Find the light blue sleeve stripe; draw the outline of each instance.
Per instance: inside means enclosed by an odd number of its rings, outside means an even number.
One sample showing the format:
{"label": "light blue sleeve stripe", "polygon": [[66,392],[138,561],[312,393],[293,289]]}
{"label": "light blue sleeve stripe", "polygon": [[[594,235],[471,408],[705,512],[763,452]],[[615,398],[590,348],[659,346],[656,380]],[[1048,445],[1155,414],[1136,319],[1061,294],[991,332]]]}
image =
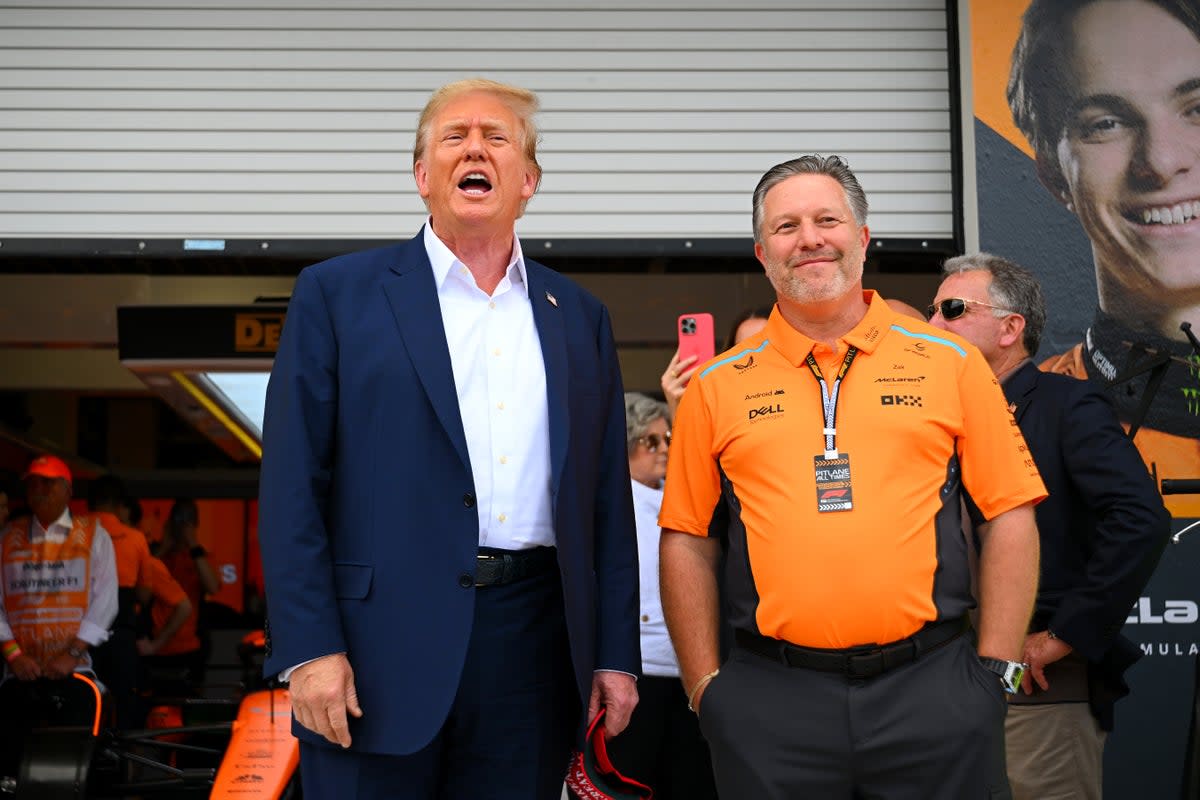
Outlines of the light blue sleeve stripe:
{"label": "light blue sleeve stripe", "polygon": [[912,332],[898,325],[894,324],[890,328],[912,338],[925,340],[946,346],[952,349],[962,357],[967,357],[967,352],[961,346],[949,340],[928,334]]}
{"label": "light blue sleeve stripe", "polygon": [[736,361],[749,354],[760,352],[769,344],[769,340],[764,339],[760,346],[756,348],[743,350],[735,354],[714,363],[700,373],[699,378],[703,378],[715,369],[726,364]]}

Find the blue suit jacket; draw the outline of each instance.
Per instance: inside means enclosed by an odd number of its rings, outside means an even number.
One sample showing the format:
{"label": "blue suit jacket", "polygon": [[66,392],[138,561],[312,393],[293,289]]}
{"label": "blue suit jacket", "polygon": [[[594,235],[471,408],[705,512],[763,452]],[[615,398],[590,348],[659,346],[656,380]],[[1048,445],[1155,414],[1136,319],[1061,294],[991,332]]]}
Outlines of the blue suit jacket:
{"label": "blue suit jacket", "polygon": [[1050,629],[1088,659],[1093,711],[1106,729],[1111,729],[1113,702],[1128,692],[1121,674],[1141,655],[1137,647],[1119,633],[1126,617],[1154,570],[1170,533],[1170,518],[1139,453],[1122,428],[1108,397],[1089,382],[1042,372],[1029,361],[1005,381],[1004,390],[1049,494],[1035,509],[1041,545],[1041,575],[1031,631]]}
{"label": "blue suit jacket", "polygon": [[[336,258],[303,270],[295,283],[267,392],[260,491],[260,530],[269,615],[267,675],[326,654],[347,651],[364,716],[349,723],[355,751],[406,754],[425,746],[444,722],[456,692],[472,627],[478,524],[474,485],[434,279],[421,234],[406,243]],[[527,259],[528,290],[546,367],[554,521],[574,675],[585,709],[594,669],[640,672],[637,550],[629,481],[622,384],[607,309],[575,283]],[[296,733],[310,741],[325,741],[295,724]]]}

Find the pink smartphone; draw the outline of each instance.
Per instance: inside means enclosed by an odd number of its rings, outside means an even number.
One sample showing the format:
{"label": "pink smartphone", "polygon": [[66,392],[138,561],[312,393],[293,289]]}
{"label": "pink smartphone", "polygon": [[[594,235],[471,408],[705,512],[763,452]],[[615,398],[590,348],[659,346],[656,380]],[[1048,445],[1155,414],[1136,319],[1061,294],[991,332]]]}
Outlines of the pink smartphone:
{"label": "pink smartphone", "polygon": [[679,316],[677,326],[679,356],[681,361],[693,355],[697,356],[697,360],[688,366],[688,370],[710,359],[715,355],[714,325],[712,314],[701,312],[699,313],[686,313]]}

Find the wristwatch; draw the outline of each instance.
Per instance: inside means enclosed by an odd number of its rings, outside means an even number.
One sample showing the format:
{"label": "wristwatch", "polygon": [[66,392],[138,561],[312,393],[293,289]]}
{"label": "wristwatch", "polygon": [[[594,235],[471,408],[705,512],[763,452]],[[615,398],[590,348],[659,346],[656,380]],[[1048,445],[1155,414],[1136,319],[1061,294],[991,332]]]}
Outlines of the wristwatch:
{"label": "wristwatch", "polygon": [[1015,694],[1020,686],[1023,674],[1029,668],[1027,663],[1009,661],[981,656],[980,661],[984,667],[998,676],[1003,690],[1009,694]]}

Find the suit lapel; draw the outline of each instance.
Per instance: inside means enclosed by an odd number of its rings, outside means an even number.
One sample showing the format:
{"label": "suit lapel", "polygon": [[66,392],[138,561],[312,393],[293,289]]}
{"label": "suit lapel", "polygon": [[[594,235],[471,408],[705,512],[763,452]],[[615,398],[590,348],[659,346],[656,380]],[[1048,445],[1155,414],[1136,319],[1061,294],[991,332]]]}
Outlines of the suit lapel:
{"label": "suit lapel", "polygon": [[1004,393],[1009,402],[1009,406],[1018,424],[1028,409],[1041,371],[1030,361],[1021,366],[1004,384]]}
{"label": "suit lapel", "polygon": [[556,494],[560,484],[566,459],[570,424],[568,398],[568,361],[562,305],[563,300],[553,295],[545,284],[546,268],[526,259],[526,272],[529,285],[529,296],[542,350],[546,377],[551,463],[552,489]]}
{"label": "suit lapel", "polygon": [[391,267],[391,274],[385,277],[383,287],[402,340],[436,415],[465,465],[469,468],[470,463],[445,332],[432,271],[420,234],[402,250],[400,263]]}

